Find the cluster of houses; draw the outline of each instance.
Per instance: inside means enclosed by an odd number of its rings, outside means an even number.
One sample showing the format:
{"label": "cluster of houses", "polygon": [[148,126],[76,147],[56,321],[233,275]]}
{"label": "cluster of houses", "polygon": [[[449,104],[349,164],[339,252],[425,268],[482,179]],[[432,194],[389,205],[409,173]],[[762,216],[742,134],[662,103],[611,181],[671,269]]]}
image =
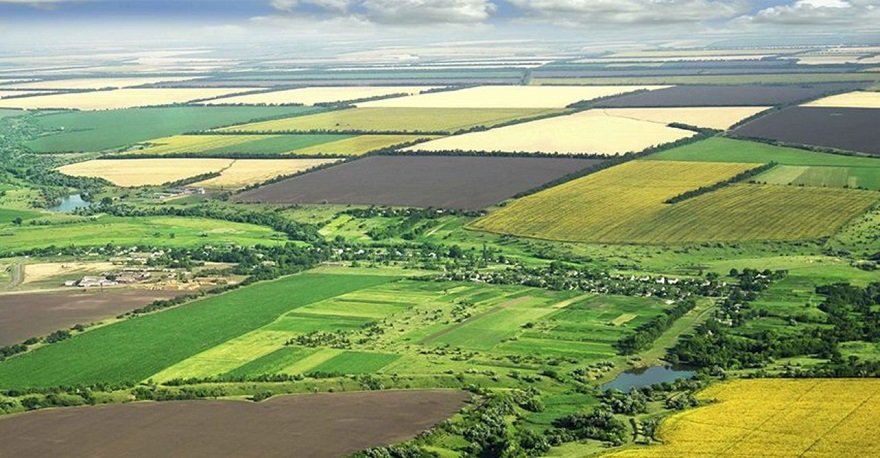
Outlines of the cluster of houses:
{"label": "cluster of houses", "polygon": [[165,192],[154,193],[152,197],[157,200],[161,200],[189,195],[202,195],[206,194],[205,188],[201,187],[184,187],[180,188],[175,188]]}

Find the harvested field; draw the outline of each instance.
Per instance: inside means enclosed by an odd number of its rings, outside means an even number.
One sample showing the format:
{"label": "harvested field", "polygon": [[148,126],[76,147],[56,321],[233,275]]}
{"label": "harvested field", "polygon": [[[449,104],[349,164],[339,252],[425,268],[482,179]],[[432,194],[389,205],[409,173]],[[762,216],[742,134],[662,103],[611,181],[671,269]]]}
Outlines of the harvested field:
{"label": "harvested field", "polygon": [[452,151],[456,150],[473,151],[532,152],[567,154],[592,154],[611,155],[641,151],[648,147],[662,144],[693,136],[695,132],[667,127],[656,123],[606,115],[602,110],[591,110],[564,116],[560,116],[483,131],[443,138],[412,146],[403,151]]}
{"label": "harvested field", "polygon": [[26,264],[24,267],[24,279],[23,284],[35,283],[62,276],[79,275],[85,275],[114,270],[114,265],[109,262],[54,262],[50,263]]}
{"label": "harvested field", "polygon": [[709,405],[676,414],[664,420],[657,433],[663,444],[636,448],[604,456],[611,458],[657,458],[674,457],[689,458],[721,456],[735,458],[758,457],[843,457],[868,458],[880,455],[880,444],[876,442],[878,405],[876,399],[880,391],[880,381],[861,379],[818,379],[806,380],[763,379],[759,380],[741,380],[715,385],[698,394],[698,399],[714,401]]}
{"label": "harvested field", "polygon": [[607,109],[603,110],[606,115],[658,123],[665,125],[672,123],[680,123],[699,127],[726,130],[743,119],[748,118],[771,107],[674,107],[672,108],[627,108]]}
{"label": "harvested field", "polygon": [[290,175],[329,163],[335,162],[337,159],[261,159],[259,160],[236,160],[227,168],[223,170],[221,176],[196,183],[193,185],[214,189],[235,189],[266,181],[281,175]]}
{"label": "harvested field", "polygon": [[595,160],[579,159],[436,156],[373,156],[303,175],[240,194],[234,199],[241,202],[292,203],[328,203],[428,207],[459,209],[479,209],[496,204],[514,195],[599,162]]}
{"label": "harvested field", "polygon": [[234,161],[230,159],[141,159],[119,160],[94,160],[67,165],[57,169],[62,173],[73,176],[96,177],[103,178],[118,186],[130,187],[160,184],[179,180],[210,172],[219,172],[231,166]]}
{"label": "harvested field", "polygon": [[400,98],[380,100],[358,104],[358,107],[444,108],[564,108],[572,103],[636,91],[662,89],[668,86],[500,86],[482,86],[452,91],[447,91]]}
{"label": "harvested field", "polygon": [[828,84],[770,86],[751,85],[747,86],[680,86],[643,93],[628,95],[600,102],[597,106],[605,108],[672,107],[711,106],[768,106],[786,104],[813,99],[828,93],[859,89],[865,85],[857,83],[832,83]]}
{"label": "harvested field", "polygon": [[185,103],[195,100],[210,98],[242,92],[246,89],[239,88],[193,89],[173,88],[175,89],[123,89],[103,91],[57,94],[13,99],[0,99],[0,107],[31,109],[57,109],[100,110],[117,109]]}
{"label": "harvested field", "polygon": [[75,290],[60,292],[36,293],[17,293],[0,295],[0,346],[15,344],[36,336],[43,336],[60,329],[65,329],[78,324],[87,324],[118,315],[146,305],[155,300],[172,298],[184,293],[179,291],[131,290],[108,290],[101,292],[86,292]]}
{"label": "harvested field", "polygon": [[99,151],[127,146],[132,144],[166,136],[270,118],[310,114],[321,110],[317,108],[295,107],[192,107],[168,107],[89,112],[68,112],[37,117],[35,121],[45,130],[58,133],[42,136],[24,144],[34,152],[64,152]]}
{"label": "harvested field", "polygon": [[320,394],[276,397],[261,403],[238,401],[196,401],[122,404],[39,411],[0,419],[0,436],[5,437],[2,456],[90,456],[100,449],[101,455],[150,458],[158,456],[194,457],[227,456],[232,451],[239,456],[282,457],[334,457],[346,456],[361,449],[405,441],[458,412],[468,398],[468,394],[458,391],[385,391]]}
{"label": "harvested field", "polygon": [[413,95],[434,88],[430,86],[379,86],[375,87],[361,86],[353,86],[349,87],[325,87],[303,88],[222,98],[206,102],[206,104],[243,104],[247,105],[262,104],[268,105],[287,104],[294,104],[313,105],[321,103],[327,103],[344,102],[369,98],[396,95]]}
{"label": "harvested field", "polygon": [[880,120],[880,109],[854,108],[791,107],[750,122],[734,130],[733,134],[745,137],[760,138],[794,144],[819,146],[829,148],[861,152],[880,155]]}
{"label": "harvested field", "polygon": [[290,118],[242,125],[225,128],[220,130],[238,132],[303,132],[314,131],[339,132],[354,131],[375,133],[390,132],[420,133],[450,132],[481,126],[488,127],[514,120],[533,117],[551,113],[553,110],[525,109],[435,109],[412,108],[357,108],[329,112],[297,118]]}
{"label": "harvested field", "polygon": [[63,89],[72,90],[93,89],[116,88],[125,88],[165,82],[175,82],[192,80],[196,77],[126,77],[122,78],[91,78],[47,80],[24,83],[11,84],[3,87],[22,89],[35,89],[40,90]]}
{"label": "harvested field", "polygon": [[824,98],[802,105],[808,107],[821,107],[844,108],[869,108],[880,109],[880,92],[857,91],[844,94],[837,95]]}
{"label": "harvested field", "polygon": [[287,154],[294,155],[297,150],[349,138],[347,135],[178,135],[151,140],[145,144],[142,149],[133,149],[125,152],[134,156],[141,155],[192,155],[208,157],[215,155],[225,155],[234,154],[258,156]]}
{"label": "harvested field", "polygon": [[95,160],[63,166],[58,171],[73,176],[84,176],[104,178],[118,186],[127,187],[157,185],[211,172],[220,172],[221,176],[212,178],[193,185],[212,188],[237,188],[265,181],[280,175],[287,175],[299,172],[333,161],[332,159],[246,159],[170,158],[168,159],[139,159]]}

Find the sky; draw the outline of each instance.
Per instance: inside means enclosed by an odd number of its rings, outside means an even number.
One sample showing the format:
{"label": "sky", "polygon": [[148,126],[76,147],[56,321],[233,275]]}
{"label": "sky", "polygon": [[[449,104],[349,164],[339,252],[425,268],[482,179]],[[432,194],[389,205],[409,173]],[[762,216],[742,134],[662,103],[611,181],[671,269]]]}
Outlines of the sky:
{"label": "sky", "polygon": [[466,38],[507,39],[514,37],[599,40],[603,37],[672,38],[717,37],[734,34],[781,36],[794,33],[855,33],[880,36],[880,0],[465,0],[51,0],[0,0],[0,41],[5,37],[12,41],[75,40],[88,34],[133,39],[138,35],[147,40],[163,37],[215,39],[265,38],[298,36],[305,40],[319,40],[323,37],[369,37],[373,39],[409,37],[447,39],[454,37]]}

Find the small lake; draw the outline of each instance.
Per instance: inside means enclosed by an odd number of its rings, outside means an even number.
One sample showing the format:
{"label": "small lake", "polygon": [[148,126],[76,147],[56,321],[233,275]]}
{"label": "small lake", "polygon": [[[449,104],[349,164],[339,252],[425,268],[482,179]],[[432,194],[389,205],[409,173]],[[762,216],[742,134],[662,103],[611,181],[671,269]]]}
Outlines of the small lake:
{"label": "small lake", "polygon": [[81,194],[75,194],[62,198],[61,202],[58,206],[50,208],[50,210],[64,213],[71,212],[79,208],[83,208],[91,206],[91,202],[83,200]]}
{"label": "small lake", "polygon": [[655,367],[633,369],[625,371],[619,375],[612,381],[601,386],[603,392],[614,388],[623,392],[628,392],[633,388],[640,388],[658,383],[671,382],[683,378],[687,379],[694,375],[694,371],[672,366],[653,366]]}

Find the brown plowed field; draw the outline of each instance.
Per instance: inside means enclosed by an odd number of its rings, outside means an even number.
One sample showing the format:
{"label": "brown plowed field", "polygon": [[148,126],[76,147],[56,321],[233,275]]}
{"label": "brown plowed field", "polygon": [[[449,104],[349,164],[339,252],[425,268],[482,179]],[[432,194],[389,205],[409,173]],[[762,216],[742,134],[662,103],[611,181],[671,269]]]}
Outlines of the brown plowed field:
{"label": "brown plowed field", "polygon": [[0,457],[53,456],[125,457],[130,458],[175,457],[179,458],[236,456],[243,457],[341,457],[365,448],[405,441],[456,413],[469,396],[461,391],[382,391],[351,393],[317,394],[277,397],[261,403],[238,401],[194,401],[122,404],[39,411],[0,418],[0,437],[4,438]]}
{"label": "brown plowed field", "polygon": [[734,130],[735,135],[752,138],[760,138],[779,141],[792,144],[811,145],[880,155],[880,109],[858,108],[791,107],[750,122]]}
{"label": "brown plowed field", "polygon": [[68,328],[77,324],[87,324],[120,314],[146,305],[158,299],[166,299],[185,294],[181,291],[166,291],[136,290],[120,291],[110,290],[102,293],[77,291],[42,293],[21,293],[0,295],[0,346],[19,343],[31,337],[43,336],[60,329]]}
{"label": "brown plowed field", "polygon": [[427,207],[451,209],[481,209],[498,203],[517,194],[600,162],[592,159],[503,157],[435,156],[374,156],[342,164],[296,177],[240,194],[234,199],[241,202],[284,203],[298,204],[302,203],[319,204],[323,203]]}
{"label": "brown plowed field", "polygon": [[679,86],[636,94],[625,95],[597,103],[596,107],[611,108],[654,107],[724,106],[766,106],[786,104],[813,99],[832,92],[852,91],[864,87],[864,83],[827,83],[825,84],[768,86],[749,85],[743,86]]}

